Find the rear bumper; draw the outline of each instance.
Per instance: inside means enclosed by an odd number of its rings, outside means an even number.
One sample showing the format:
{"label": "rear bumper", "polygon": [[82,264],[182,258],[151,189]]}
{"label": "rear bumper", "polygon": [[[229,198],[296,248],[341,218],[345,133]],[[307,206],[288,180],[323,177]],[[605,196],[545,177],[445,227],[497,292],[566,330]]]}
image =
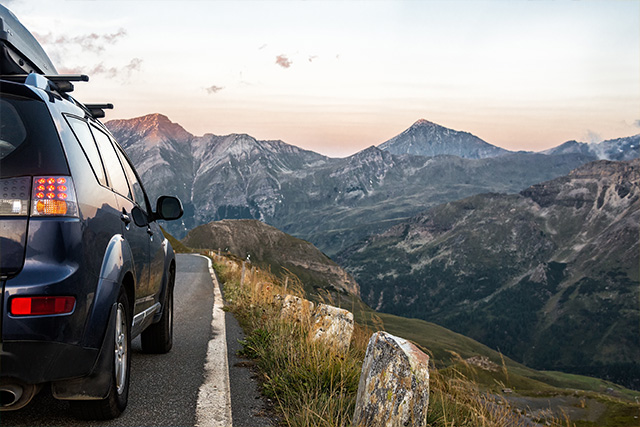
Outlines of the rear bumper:
{"label": "rear bumper", "polygon": [[84,348],[80,346],[54,342],[20,341],[5,341],[0,344],[0,376],[18,379],[28,384],[34,384],[86,376],[91,372],[96,362],[100,349]]}

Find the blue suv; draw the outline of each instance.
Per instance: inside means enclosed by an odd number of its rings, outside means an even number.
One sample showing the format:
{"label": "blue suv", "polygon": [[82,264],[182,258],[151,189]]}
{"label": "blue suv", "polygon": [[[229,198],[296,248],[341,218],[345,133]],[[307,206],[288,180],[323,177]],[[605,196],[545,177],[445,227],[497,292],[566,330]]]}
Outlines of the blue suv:
{"label": "blue suv", "polygon": [[98,119],[110,105],[84,105],[70,96],[75,81],[89,80],[86,76],[59,75],[39,44],[8,9],[0,5],[0,274],[2,314],[0,318],[0,410],[13,410],[23,408],[43,385],[49,385],[55,398],[69,401],[77,415],[84,418],[105,419],[117,417],[127,406],[132,339],[141,333],[142,350],[151,353],[166,353],[171,349],[173,340],[173,288],[176,269],[174,251],[156,221],[179,219],[184,211],[177,197],[161,196],[153,207],[129,158]]}

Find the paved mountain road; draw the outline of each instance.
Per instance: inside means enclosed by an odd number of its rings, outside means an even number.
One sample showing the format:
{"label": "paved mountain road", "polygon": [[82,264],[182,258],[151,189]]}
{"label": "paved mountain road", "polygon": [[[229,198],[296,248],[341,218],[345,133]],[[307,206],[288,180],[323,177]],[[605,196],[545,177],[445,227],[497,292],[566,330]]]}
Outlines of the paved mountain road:
{"label": "paved mountain road", "polygon": [[[237,427],[246,426],[269,426],[269,420],[254,415],[262,410],[262,403],[256,390],[256,385],[249,370],[233,365],[227,369],[227,357],[236,365],[237,339],[243,335],[231,315],[221,310],[221,297],[218,292],[214,308],[214,291],[206,257],[178,254],[174,307],[174,346],[167,355],[148,355],[141,352],[139,338],[133,341],[133,346],[130,390],[128,407],[121,417],[107,422],[92,422],[80,421],[70,416],[68,404],[53,398],[47,386],[28,406],[18,411],[0,413],[0,426],[85,426],[89,425],[112,426],[229,426],[233,414],[233,425]],[[231,338],[228,356],[226,342],[221,340],[227,335]],[[234,393],[229,401],[228,393],[229,388]],[[232,372],[229,385],[228,372]],[[202,407],[198,416],[198,406]]]}

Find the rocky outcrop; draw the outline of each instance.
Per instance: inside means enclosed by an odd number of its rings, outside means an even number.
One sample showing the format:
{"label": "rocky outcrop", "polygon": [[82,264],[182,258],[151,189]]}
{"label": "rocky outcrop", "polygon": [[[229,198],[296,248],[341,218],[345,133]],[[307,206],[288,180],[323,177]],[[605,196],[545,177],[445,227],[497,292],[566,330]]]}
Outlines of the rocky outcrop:
{"label": "rocky outcrop", "polygon": [[352,425],[357,427],[374,426],[386,426],[391,427],[410,426],[419,427],[427,425],[427,412],[429,400],[429,374],[428,367],[429,357],[408,341],[384,332],[376,332],[370,339],[363,365],[358,391],[356,407]]}
{"label": "rocky outcrop", "polygon": [[347,351],[349,347],[354,328],[354,321],[353,314],[347,310],[324,304],[320,304],[314,313],[313,319],[314,321],[311,332],[314,340],[320,340],[330,348],[342,353]]}

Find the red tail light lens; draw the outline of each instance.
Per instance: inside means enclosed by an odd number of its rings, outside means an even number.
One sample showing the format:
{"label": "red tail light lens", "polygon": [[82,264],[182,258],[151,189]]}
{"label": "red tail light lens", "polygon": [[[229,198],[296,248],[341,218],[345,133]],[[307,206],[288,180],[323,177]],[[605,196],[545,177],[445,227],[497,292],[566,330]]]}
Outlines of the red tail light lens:
{"label": "red tail light lens", "polygon": [[32,210],[31,214],[34,216],[78,216],[75,191],[72,178],[63,176],[42,176],[34,178],[33,187],[33,197]]}
{"label": "red tail light lens", "polygon": [[55,315],[60,314],[67,314],[72,312],[75,307],[75,297],[63,296],[65,297],[15,297],[11,299],[10,306],[10,313],[15,316]]}

